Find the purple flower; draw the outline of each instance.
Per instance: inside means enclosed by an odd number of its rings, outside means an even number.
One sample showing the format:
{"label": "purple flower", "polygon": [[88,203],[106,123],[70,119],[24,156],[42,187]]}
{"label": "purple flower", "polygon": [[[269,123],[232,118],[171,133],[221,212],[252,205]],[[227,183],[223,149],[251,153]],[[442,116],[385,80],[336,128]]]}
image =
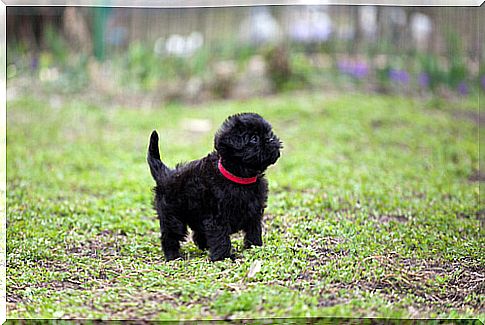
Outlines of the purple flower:
{"label": "purple flower", "polygon": [[420,73],[418,77],[418,82],[419,86],[425,88],[429,87],[430,82],[430,78],[428,74],[426,73]]}
{"label": "purple flower", "polygon": [[459,94],[463,96],[467,95],[469,93],[469,89],[467,83],[465,81],[461,81],[457,88]]}
{"label": "purple flower", "polygon": [[31,70],[36,70],[38,68],[39,60],[38,56],[34,56],[31,61],[31,62],[30,66]]}
{"label": "purple flower", "polygon": [[481,83],[480,81],[482,89],[485,90],[485,76],[484,74],[481,78]]}
{"label": "purple flower", "polygon": [[361,79],[367,76],[369,71],[369,69],[366,63],[364,62],[356,62],[353,67],[352,75],[355,77],[359,79]]}
{"label": "purple flower", "polygon": [[338,61],[337,66],[340,72],[344,74],[349,75],[355,78],[360,79],[361,79],[367,76],[369,72],[369,68],[367,64],[365,62],[361,61],[357,61],[341,60],[342,61]]}
{"label": "purple flower", "polygon": [[407,84],[409,83],[409,74],[404,70],[390,69],[389,74],[389,78],[396,83]]}

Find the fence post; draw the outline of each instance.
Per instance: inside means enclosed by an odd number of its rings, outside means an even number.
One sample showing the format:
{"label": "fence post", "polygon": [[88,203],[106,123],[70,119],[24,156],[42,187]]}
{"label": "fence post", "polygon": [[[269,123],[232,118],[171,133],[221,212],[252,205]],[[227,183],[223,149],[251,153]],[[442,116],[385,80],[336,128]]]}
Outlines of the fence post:
{"label": "fence post", "polygon": [[103,61],[105,57],[105,35],[106,23],[108,15],[110,8],[108,7],[95,7],[94,10],[94,17],[93,21],[94,25],[93,31],[94,37],[93,36],[94,46],[94,52],[95,56],[99,61]]}

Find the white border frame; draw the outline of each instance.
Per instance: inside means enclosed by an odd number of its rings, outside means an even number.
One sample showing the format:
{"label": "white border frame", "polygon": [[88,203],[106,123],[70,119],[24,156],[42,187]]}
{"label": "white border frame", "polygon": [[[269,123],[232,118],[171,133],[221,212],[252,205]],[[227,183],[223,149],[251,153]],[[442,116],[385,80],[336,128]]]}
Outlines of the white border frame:
{"label": "white border frame", "polygon": [[2,48],[0,55],[0,178],[0,301],[4,303],[0,305],[0,325],[6,321],[6,212],[6,97],[6,6],[72,6],[95,7],[126,7],[165,8],[226,7],[241,7],[269,5],[274,6],[301,5],[368,5],[391,6],[432,6],[481,7],[485,0],[376,0],[333,0],[329,1],[323,0],[274,0],[270,1],[250,0],[184,0],[180,1],[170,0],[87,0],[39,0],[35,1],[21,0],[0,0],[0,41]]}
{"label": "white border frame", "polygon": [[96,7],[100,6],[113,7],[135,7],[158,8],[182,8],[205,7],[223,7],[246,6],[266,6],[307,5],[371,5],[394,6],[475,6],[479,7],[485,2],[482,0],[271,0],[267,1],[255,0],[161,0],[87,0],[83,1],[79,0],[40,0],[34,1],[30,0],[2,0],[6,6],[83,6]]}

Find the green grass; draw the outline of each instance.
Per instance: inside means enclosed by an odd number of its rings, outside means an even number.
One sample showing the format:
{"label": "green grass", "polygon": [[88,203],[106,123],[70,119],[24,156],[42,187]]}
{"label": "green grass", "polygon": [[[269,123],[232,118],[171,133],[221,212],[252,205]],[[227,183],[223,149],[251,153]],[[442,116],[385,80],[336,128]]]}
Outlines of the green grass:
{"label": "green grass", "polygon": [[[354,94],[329,97],[305,93],[242,102],[232,101],[205,104],[195,107],[175,105],[153,109],[100,107],[78,98],[66,98],[57,107],[45,99],[22,96],[7,104],[7,160],[7,312],[9,318],[191,319],[328,316],[420,317],[484,317],[484,237],[479,201],[478,164],[478,132],[476,104],[471,100],[442,103],[439,108],[424,100]],[[160,248],[158,223],[151,205],[153,184],[145,159],[149,134],[154,128],[160,132],[162,158],[169,165],[202,157],[212,150],[212,134],[227,115],[243,111],[257,111],[268,119],[285,145],[281,159],[267,172],[271,192],[265,216],[264,246],[243,251],[240,234],[231,239],[241,258],[214,263],[190,241],[183,245],[184,261],[164,262]],[[187,126],[190,119],[203,119],[211,122],[211,131],[196,131]],[[261,262],[261,270],[249,279],[248,272],[257,259]]]}

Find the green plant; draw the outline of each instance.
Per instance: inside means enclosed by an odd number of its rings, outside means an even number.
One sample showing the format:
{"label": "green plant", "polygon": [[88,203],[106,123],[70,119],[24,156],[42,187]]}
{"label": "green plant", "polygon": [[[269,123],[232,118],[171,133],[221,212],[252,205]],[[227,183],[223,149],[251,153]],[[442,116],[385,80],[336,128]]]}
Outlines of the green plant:
{"label": "green plant", "polygon": [[445,67],[440,63],[439,59],[436,55],[432,54],[419,54],[418,56],[419,64],[419,70],[427,75],[429,80],[428,85],[431,90],[436,90],[438,86],[447,82],[448,73]]}
{"label": "green plant", "polygon": [[132,87],[136,88],[140,87],[141,89],[148,90],[154,89],[158,82],[164,71],[160,68],[161,62],[154,52],[148,47],[139,42],[135,42],[130,45],[127,51],[126,57],[124,57],[126,68],[124,72],[125,76],[122,84],[133,86]]}
{"label": "green plant", "polygon": [[55,64],[59,66],[65,66],[68,62],[68,58],[70,54],[69,52],[69,48],[66,42],[60,33],[54,29],[51,25],[48,25],[45,30],[45,40],[47,47],[46,51],[52,54]]}
{"label": "green plant", "polygon": [[303,88],[309,85],[312,79],[313,81],[315,76],[318,72],[314,66],[310,61],[306,55],[302,53],[294,53],[292,52],[289,57],[291,69],[292,69],[291,80],[288,80],[289,85],[286,87],[292,89]]}
{"label": "green plant", "polygon": [[463,52],[463,46],[460,37],[456,32],[449,30],[446,34],[447,45],[447,49],[449,60],[449,69],[447,79],[447,83],[451,88],[455,88],[462,82],[467,78],[467,67],[465,63],[466,59]]}

